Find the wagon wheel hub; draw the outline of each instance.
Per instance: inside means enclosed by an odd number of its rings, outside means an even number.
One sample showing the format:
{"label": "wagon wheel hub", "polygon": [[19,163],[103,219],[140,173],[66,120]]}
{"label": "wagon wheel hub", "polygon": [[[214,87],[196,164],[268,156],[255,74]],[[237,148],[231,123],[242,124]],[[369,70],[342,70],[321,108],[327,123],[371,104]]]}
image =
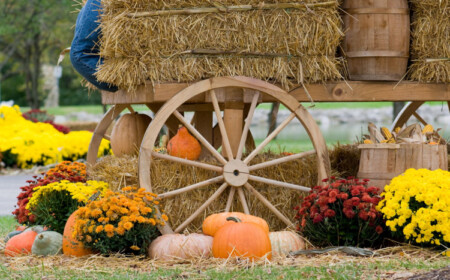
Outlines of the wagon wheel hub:
{"label": "wagon wheel hub", "polygon": [[235,160],[231,160],[226,164],[224,166],[224,171],[223,175],[226,182],[230,185],[236,187],[240,187],[247,183],[249,176],[249,169],[247,165],[243,161],[234,159]]}

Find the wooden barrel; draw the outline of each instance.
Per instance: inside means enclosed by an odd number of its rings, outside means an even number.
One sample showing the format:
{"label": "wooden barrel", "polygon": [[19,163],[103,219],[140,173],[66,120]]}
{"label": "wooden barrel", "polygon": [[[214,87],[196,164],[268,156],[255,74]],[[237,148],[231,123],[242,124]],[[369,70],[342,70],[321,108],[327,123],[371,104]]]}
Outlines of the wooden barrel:
{"label": "wooden barrel", "polygon": [[366,80],[397,81],[401,79],[406,72],[409,54],[410,32],[410,15],[407,0],[345,0],[343,6],[345,12],[343,16],[345,36],[343,43],[343,49],[347,59],[349,76],[350,80]]}
{"label": "wooden barrel", "polygon": [[389,184],[391,179],[401,174],[405,171],[410,168],[418,169],[423,168],[431,170],[441,169],[448,170],[447,145],[411,144],[363,144],[358,146],[361,151],[359,170],[357,177],[361,179],[370,179],[369,184],[385,189],[384,186]]}

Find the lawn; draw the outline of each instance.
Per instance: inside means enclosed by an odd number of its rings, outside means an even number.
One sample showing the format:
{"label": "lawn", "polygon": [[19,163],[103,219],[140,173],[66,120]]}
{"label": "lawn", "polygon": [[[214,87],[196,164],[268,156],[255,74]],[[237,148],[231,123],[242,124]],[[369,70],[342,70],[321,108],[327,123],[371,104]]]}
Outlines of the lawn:
{"label": "lawn", "polygon": [[[0,242],[0,279],[106,279],[110,280],[119,279],[262,279],[406,279],[404,277],[427,272],[434,269],[441,269],[450,266],[450,258],[441,256],[438,252],[404,245],[377,250],[378,255],[371,257],[356,257],[334,252],[321,255],[283,258],[276,258],[270,263],[250,263],[241,261],[216,259],[170,262],[160,262],[144,258],[121,256],[104,257],[95,255],[79,258],[68,257],[63,255],[43,257],[26,256],[13,258],[5,257],[3,253],[4,243],[1,237]],[[4,236],[15,227],[15,220],[10,216],[1,216],[0,221],[0,237]]]}

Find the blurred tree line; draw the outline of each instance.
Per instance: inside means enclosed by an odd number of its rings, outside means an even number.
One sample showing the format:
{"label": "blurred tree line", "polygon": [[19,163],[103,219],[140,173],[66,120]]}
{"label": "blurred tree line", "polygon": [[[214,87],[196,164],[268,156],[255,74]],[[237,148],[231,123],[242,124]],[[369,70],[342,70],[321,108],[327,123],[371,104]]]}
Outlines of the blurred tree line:
{"label": "blurred tree line", "polygon": [[[75,0],[0,0],[0,101],[14,100],[17,105],[38,108],[43,104],[46,94],[42,86],[42,65],[46,64],[55,65],[62,50],[70,46],[73,36],[73,30],[78,12],[82,5]],[[59,105],[96,104],[100,104],[100,94],[88,94],[88,90],[81,85],[82,78],[71,66],[70,60],[67,56],[62,64],[62,76],[59,82],[60,92]]]}

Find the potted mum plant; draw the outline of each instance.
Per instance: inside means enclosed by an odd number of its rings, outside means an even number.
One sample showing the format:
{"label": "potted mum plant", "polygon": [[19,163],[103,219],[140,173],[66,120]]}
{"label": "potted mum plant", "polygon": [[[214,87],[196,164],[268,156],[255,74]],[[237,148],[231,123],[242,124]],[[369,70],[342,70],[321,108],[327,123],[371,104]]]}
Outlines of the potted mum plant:
{"label": "potted mum plant", "polygon": [[304,199],[300,207],[296,207],[297,213],[296,218],[299,222],[297,229],[304,236],[308,239],[315,245],[320,247],[329,246],[348,246],[371,247],[379,244],[382,239],[383,227],[382,214],[375,208],[381,199],[378,195],[379,189],[376,187],[368,186],[368,179],[361,180],[350,177],[347,179],[339,179],[333,177],[324,180],[325,186],[315,186]]}

